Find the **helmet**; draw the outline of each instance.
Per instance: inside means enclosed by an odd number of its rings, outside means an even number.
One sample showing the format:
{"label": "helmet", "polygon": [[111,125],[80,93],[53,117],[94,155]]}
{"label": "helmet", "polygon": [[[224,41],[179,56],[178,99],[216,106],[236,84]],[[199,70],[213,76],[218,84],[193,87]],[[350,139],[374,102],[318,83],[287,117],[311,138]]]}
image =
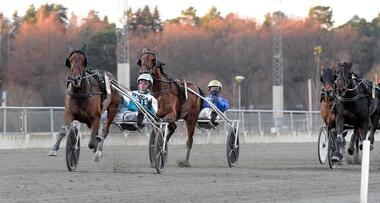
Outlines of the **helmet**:
{"label": "helmet", "polygon": [[222,89],[222,83],[218,80],[211,80],[208,85],[208,88],[213,87],[220,87],[218,88]]}
{"label": "helmet", "polygon": [[145,73],[140,75],[139,76],[137,80],[138,83],[139,81],[140,80],[146,80],[150,82],[152,86],[153,84],[153,79],[150,74]]}

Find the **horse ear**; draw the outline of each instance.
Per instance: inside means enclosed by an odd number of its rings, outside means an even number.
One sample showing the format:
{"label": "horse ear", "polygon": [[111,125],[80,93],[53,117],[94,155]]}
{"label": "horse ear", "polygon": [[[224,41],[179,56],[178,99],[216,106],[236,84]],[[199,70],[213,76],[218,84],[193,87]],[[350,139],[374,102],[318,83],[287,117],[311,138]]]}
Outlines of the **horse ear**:
{"label": "horse ear", "polygon": [[322,65],[324,64],[320,65],[319,69],[320,67],[320,73],[322,74],[324,70],[324,65]]}
{"label": "horse ear", "polygon": [[85,45],[84,43],[80,49],[81,52],[85,53],[87,48],[87,44],[85,42]]}
{"label": "horse ear", "polygon": [[151,50],[156,54],[158,53],[158,47],[156,46]]}
{"label": "horse ear", "polygon": [[66,67],[70,68],[71,66],[71,64],[69,58],[66,58],[65,65]]}
{"label": "horse ear", "polygon": [[138,66],[141,66],[141,59],[139,58],[136,63],[137,63]]}

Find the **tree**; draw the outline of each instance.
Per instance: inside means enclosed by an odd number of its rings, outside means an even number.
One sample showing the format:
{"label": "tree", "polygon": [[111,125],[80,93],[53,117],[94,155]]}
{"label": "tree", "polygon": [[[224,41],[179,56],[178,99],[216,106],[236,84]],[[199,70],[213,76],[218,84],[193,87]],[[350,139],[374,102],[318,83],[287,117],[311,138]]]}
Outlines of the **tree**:
{"label": "tree", "polygon": [[317,21],[321,24],[321,26],[328,29],[332,27],[334,22],[332,20],[332,14],[333,16],[332,8],[331,8],[328,6],[314,6],[309,9],[308,17]]}
{"label": "tree", "polygon": [[358,31],[359,31],[359,33],[363,34],[366,36],[371,36],[373,33],[373,25],[370,23],[365,20],[367,19],[361,18],[357,15],[354,15],[348,22],[341,26],[341,27],[345,27],[348,26]]}
{"label": "tree", "polygon": [[112,28],[91,34],[88,41],[88,47],[87,54],[89,66],[88,68],[94,68],[108,71],[115,75],[116,75],[116,37],[115,32],[116,28]]}
{"label": "tree", "polygon": [[271,13],[266,13],[268,14],[265,14],[264,18],[263,27],[269,28],[272,24],[272,18],[270,14]]}
{"label": "tree", "polygon": [[36,10],[34,6],[35,5],[30,5],[26,12],[25,16],[24,16],[23,20],[29,23],[35,23],[37,21],[36,16]]}
{"label": "tree", "polygon": [[159,12],[157,6],[155,6],[153,14],[153,25],[152,30],[155,32],[161,32],[163,29],[161,21]]}
{"label": "tree", "polygon": [[185,10],[182,10],[181,13],[180,23],[185,24],[191,25],[194,26],[198,26],[200,22],[200,20],[198,16],[196,14],[196,9],[193,7],[191,6]]}
{"label": "tree", "polygon": [[208,25],[210,21],[217,20],[223,19],[222,18],[220,14],[220,13],[214,5],[209,11],[209,12],[204,15],[206,16],[204,16],[200,19],[200,23],[201,27],[207,27],[207,25]]}

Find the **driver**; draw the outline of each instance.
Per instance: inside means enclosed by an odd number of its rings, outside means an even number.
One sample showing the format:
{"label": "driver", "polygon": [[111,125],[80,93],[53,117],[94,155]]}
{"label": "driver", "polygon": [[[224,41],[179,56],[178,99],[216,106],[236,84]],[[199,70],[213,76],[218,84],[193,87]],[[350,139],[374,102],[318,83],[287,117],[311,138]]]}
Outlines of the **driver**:
{"label": "driver", "polygon": [[[213,103],[220,111],[224,113],[229,107],[229,103],[228,100],[220,96],[220,95],[222,88],[222,83],[218,80],[211,80],[208,85],[208,87],[209,95],[205,99]],[[211,107],[208,103],[209,102],[203,102],[202,107],[202,109],[199,115],[199,119],[206,119],[207,121],[209,118],[214,125],[217,118],[217,114]]]}
{"label": "driver", "polygon": [[[158,103],[155,97],[151,96],[150,90],[153,84],[153,80],[150,74],[143,73],[139,76],[137,80],[138,86],[138,90],[135,90],[130,93],[136,101],[137,101],[152,115],[156,115],[158,108]],[[123,94],[118,108],[118,110],[114,121],[119,122],[136,121],[139,127],[143,127],[142,123],[144,116],[142,112],[140,112],[138,108],[134,102]],[[107,116],[107,112],[102,114],[102,119],[105,119]]]}

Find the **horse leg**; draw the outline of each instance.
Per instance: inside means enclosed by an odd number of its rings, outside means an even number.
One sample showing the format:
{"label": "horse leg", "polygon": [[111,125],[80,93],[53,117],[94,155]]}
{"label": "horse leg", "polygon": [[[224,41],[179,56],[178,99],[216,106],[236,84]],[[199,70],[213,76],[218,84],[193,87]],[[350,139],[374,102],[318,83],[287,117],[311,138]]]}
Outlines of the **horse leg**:
{"label": "horse leg", "polygon": [[59,150],[60,146],[60,144],[62,140],[65,136],[67,131],[70,124],[73,120],[73,119],[72,115],[67,112],[66,111],[64,117],[65,121],[64,124],[61,128],[58,134],[57,140],[55,144],[53,146],[51,150],[48,154],[49,156],[53,156],[56,157],[57,155],[57,151]]}
{"label": "horse leg", "polygon": [[340,150],[343,143],[343,139],[344,139],[343,135],[344,125],[344,120],[343,116],[342,116],[338,114],[336,118],[336,129],[337,127],[336,135],[332,135],[335,137],[335,149],[331,158],[332,160],[333,161],[338,162],[341,160],[342,156],[341,150]]}
{"label": "horse leg", "polygon": [[366,136],[368,132],[368,124],[366,121],[365,124],[364,122],[360,128],[359,127],[360,139],[360,143],[359,145],[361,150],[362,148],[362,141],[366,139]]}
{"label": "horse leg", "polygon": [[[169,123],[168,128],[169,131],[167,137],[166,141],[168,142],[169,141],[171,137],[174,133],[177,127],[176,123],[175,125],[176,117],[176,113],[170,113],[163,118],[164,121]],[[174,109],[173,112],[175,112]]]}
{"label": "horse leg", "polygon": [[91,128],[91,135],[90,140],[88,145],[89,149],[94,149],[94,152],[96,152],[96,149],[98,145],[98,142],[101,141],[97,139],[97,136],[100,123],[100,118],[94,118],[92,122],[89,127]]}
{"label": "horse leg", "polygon": [[107,138],[109,131],[109,129],[116,116],[117,112],[118,103],[114,102],[111,102],[109,107],[107,110],[107,117],[104,127],[103,125],[102,133],[101,137],[99,137],[97,138],[101,140],[98,145],[98,150],[102,151],[103,149],[104,140]]}
{"label": "horse leg", "polygon": [[181,167],[191,167],[190,163],[189,162],[190,152],[192,148],[193,140],[193,136],[195,131],[196,119],[187,117],[189,118],[187,120],[186,118],[187,135],[188,133],[186,144],[187,149],[186,156],[184,161],[179,161],[178,164]]}
{"label": "horse leg", "polygon": [[380,118],[379,111],[379,105],[376,111],[375,111],[371,117],[371,126],[370,135],[369,137],[371,145],[370,144],[370,149],[373,150],[374,148],[374,135],[378,127],[378,123]]}
{"label": "horse leg", "polygon": [[[359,135],[358,133],[358,129],[356,128],[355,127],[353,134],[351,136],[349,146],[347,150],[347,151],[349,155],[353,155],[355,151],[355,147],[356,141],[357,140]],[[357,148],[356,150],[358,150]]]}
{"label": "horse leg", "polygon": [[169,133],[168,131],[166,142],[167,142],[169,141],[171,137],[174,133],[177,127],[178,126],[174,123],[169,123],[168,127]]}

